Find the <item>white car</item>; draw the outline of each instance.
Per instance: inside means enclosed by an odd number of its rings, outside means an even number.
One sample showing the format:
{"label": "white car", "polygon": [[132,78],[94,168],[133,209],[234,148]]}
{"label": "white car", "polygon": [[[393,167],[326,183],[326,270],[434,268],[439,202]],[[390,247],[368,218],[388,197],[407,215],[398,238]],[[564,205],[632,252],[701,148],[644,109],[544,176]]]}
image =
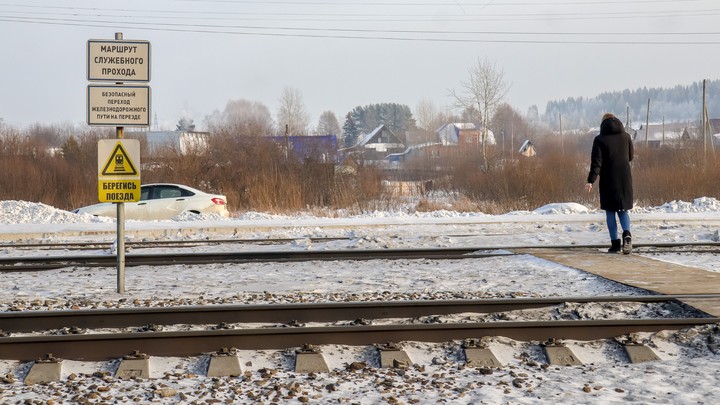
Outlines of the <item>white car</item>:
{"label": "white car", "polygon": [[[163,220],[173,218],[184,212],[190,212],[198,214],[217,214],[228,218],[227,201],[225,195],[211,194],[184,185],[165,183],[155,183],[141,186],[141,192],[140,201],[136,202],[125,203],[125,218],[131,220]],[[93,205],[76,209],[72,213],[82,214],[86,213],[98,216],[117,217],[116,203],[100,203]]]}

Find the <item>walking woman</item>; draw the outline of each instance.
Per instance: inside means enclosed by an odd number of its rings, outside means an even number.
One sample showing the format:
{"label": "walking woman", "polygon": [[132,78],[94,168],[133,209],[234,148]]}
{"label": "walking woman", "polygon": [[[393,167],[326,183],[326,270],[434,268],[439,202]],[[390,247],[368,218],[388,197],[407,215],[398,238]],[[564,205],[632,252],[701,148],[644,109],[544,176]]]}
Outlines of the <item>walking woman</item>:
{"label": "walking woman", "polygon": [[[624,129],[622,122],[612,114],[607,113],[602,116],[599,135],[594,138],[592,149],[590,168],[585,189],[588,193],[592,191],[595,180],[600,177],[599,184],[600,206],[606,213],[607,226],[611,241],[611,246],[608,250],[609,253],[620,253],[629,254],[632,250],[632,238],[630,230],[630,219],[628,211],[633,208],[633,196],[632,179],[630,163],[633,158],[634,151],[631,137]],[[618,238],[618,233],[617,218],[623,230],[622,239]]]}

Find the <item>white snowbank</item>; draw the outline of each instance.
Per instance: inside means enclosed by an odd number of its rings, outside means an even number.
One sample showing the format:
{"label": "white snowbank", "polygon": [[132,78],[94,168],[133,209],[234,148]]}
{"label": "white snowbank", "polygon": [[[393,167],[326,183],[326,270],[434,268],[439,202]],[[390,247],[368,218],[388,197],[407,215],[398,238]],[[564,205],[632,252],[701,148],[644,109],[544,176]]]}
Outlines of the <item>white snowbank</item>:
{"label": "white snowbank", "polygon": [[[42,224],[105,223],[114,222],[114,218],[95,217],[88,214],[76,214],[41,203],[10,200],[0,202],[0,224]],[[714,198],[706,197],[696,198],[693,202],[673,201],[657,207],[636,207],[632,213],[693,213],[720,212],[720,201]],[[410,208],[390,211],[374,211],[359,215],[349,216],[347,218],[393,218],[397,219],[430,218],[457,218],[490,217],[486,214],[477,212],[462,212],[443,210],[424,212],[410,211]],[[291,220],[316,218],[316,216],[306,213],[299,213],[295,215],[277,215],[251,211],[242,213],[235,217],[224,218],[219,215],[184,213],[170,220],[176,222],[203,221]],[[514,211],[504,215],[538,215],[559,214],[563,215],[586,214],[593,214],[599,212],[589,209],[579,203],[553,203],[545,205],[533,211]]]}

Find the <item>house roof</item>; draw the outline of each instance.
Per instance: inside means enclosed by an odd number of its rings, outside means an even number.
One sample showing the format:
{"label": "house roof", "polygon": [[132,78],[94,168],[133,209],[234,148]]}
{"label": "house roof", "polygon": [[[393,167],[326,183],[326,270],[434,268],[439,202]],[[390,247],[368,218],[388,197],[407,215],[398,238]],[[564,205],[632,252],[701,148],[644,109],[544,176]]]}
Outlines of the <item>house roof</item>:
{"label": "house roof", "polygon": [[394,153],[387,155],[390,156],[400,156],[405,155],[409,153],[414,150],[422,149],[434,146],[442,145],[442,143],[438,142],[429,142],[425,143],[416,145],[412,145],[406,148],[403,152]]}
{"label": "house roof", "polygon": [[[442,126],[436,131],[439,141],[446,145],[451,145],[458,144],[461,131],[480,131],[481,127],[473,123],[450,123]],[[490,146],[496,144],[496,141],[493,132],[488,129],[487,132],[487,142]]]}
{"label": "house roof", "polygon": [[449,124],[445,124],[439,128],[436,132],[438,132],[449,126],[450,126],[454,127],[456,131],[463,130],[471,130],[478,129],[476,125],[473,123],[447,123]]}
{"label": "house roof", "polygon": [[364,146],[369,143],[374,138],[379,134],[385,131],[389,132],[395,142],[389,142],[392,143],[402,143],[397,137],[393,131],[388,128],[385,124],[381,124],[371,132],[363,137],[363,139],[352,147],[357,147]]}
{"label": "house roof", "polygon": [[[647,125],[647,138],[651,141],[659,141],[663,139],[663,136],[666,140],[679,139],[689,130],[689,125],[686,123],[666,123],[664,124],[651,124]],[[635,130],[635,134],[634,141],[645,140],[646,127],[642,124],[639,129]],[[627,132],[632,134],[631,130]]]}
{"label": "house roof", "polygon": [[367,144],[375,135],[382,131],[382,130],[385,126],[386,125],[382,124],[376,128],[371,132],[363,137],[363,139],[355,146],[363,146]]}

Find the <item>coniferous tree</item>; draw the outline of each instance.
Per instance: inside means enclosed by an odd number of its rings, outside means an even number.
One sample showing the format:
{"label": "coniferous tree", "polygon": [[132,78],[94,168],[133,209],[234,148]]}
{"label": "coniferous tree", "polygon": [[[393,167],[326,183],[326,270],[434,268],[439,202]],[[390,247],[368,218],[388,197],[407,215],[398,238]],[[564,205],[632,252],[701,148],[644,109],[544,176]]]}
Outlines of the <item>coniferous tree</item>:
{"label": "coniferous tree", "polygon": [[404,138],[406,132],[412,130],[416,130],[416,124],[409,107],[405,105],[394,103],[379,103],[355,107],[349,114],[352,118],[360,134],[365,134],[369,133],[379,126],[383,124],[400,138]]}
{"label": "coniferous tree", "polygon": [[343,127],[343,131],[344,135],[343,140],[346,147],[350,147],[356,144],[360,135],[360,132],[353,118],[352,113],[348,113]]}

